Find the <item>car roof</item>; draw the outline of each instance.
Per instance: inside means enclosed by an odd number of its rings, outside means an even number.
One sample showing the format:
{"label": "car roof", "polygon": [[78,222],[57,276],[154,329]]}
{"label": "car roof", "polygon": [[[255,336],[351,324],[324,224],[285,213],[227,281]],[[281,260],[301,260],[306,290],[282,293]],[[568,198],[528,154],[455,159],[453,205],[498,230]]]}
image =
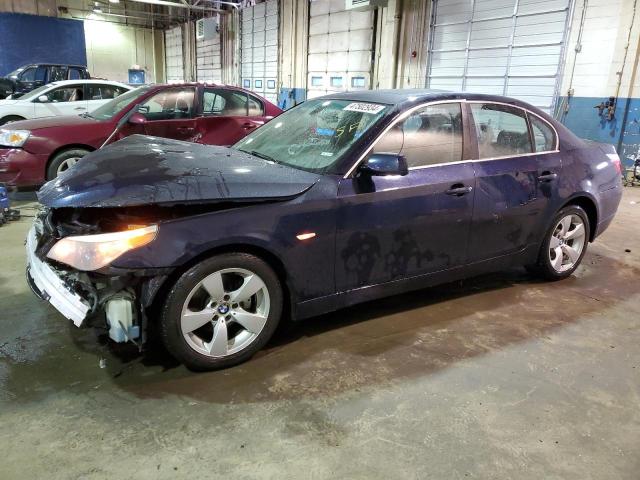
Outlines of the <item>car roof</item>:
{"label": "car roof", "polygon": [[369,90],[351,91],[329,94],[320,98],[340,99],[361,102],[379,103],[398,106],[402,109],[421,103],[434,101],[457,100],[478,100],[483,101],[507,103],[522,107],[537,113],[543,113],[536,107],[527,103],[510,97],[478,93],[429,89],[383,89],[379,90]]}
{"label": "car roof", "polygon": [[121,82],[107,80],[85,79],[78,79],[76,80],[61,80],[49,83],[47,86],[62,86],[72,84],[103,84],[126,87],[131,89],[136,88]]}

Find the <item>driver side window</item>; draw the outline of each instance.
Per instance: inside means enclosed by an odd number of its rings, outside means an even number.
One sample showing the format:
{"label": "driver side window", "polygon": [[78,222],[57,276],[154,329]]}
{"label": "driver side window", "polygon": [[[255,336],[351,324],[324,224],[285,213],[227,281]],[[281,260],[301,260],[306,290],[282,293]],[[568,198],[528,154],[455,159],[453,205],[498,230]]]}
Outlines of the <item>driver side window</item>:
{"label": "driver side window", "polygon": [[45,95],[48,97],[48,102],[53,103],[59,103],[79,101],[83,101],[83,88],[81,84],[76,86],[60,87],[49,92]]}
{"label": "driver side window", "polygon": [[461,105],[457,103],[445,103],[426,106],[415,111],[404,120],[397,123],[376,143],[373,149],[373,153],[388,153],[405,155],[408,167],[419,167],[437,164],[454,162],[462,160],[463,148],[462,121]]}
{"label": "driver side window", "polygon": [[143,114],[148,120],[167,120],[191,118],[193,110],[194,88],[185,88],[183,89],[176,89],[164,90],[154,95],[144,102],[139,109],[139,112]]}

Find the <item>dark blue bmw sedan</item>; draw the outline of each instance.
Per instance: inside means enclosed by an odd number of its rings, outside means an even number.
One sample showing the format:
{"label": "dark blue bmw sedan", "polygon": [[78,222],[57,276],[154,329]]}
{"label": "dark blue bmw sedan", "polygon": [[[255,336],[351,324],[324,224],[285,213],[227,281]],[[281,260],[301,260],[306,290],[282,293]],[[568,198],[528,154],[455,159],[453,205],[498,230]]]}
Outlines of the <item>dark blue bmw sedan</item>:
{"label": "dark blue bmw sedan", "polygon": [[581,140],[540,110],[507,97],[415,90],[395,90],[337,94],[307,101],[260,128],[229,149],[135,135],[95,152],[39,191],[43,208],[27,238],[28,280],[36,294],[48,301],[78,326],[105,327],[115,342],[132,341],[142,347],[149,333],[157,333],[175,357],[193,369],[217,369],[245,361],[266,344],[283,317],[302,319],[364,301],[522,264],[550,281],[568,277],[579,265],[588,245],[610,225],[621,198],[620,160],[612,146]]}

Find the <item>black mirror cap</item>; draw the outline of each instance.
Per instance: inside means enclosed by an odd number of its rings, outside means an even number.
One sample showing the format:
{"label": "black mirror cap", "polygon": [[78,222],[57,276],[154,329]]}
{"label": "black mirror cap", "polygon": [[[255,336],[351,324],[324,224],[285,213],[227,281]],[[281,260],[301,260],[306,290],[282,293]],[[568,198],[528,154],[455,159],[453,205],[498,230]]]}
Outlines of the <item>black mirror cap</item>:
{"label": "black mirror cap", "polygon": [[403,176],[408,174],[408,168],[405,156],[404,155],[389,153],[374,153],[369,156],[362,165],[360,169],[361,172],[374,176],[379,176],[398,175]]}

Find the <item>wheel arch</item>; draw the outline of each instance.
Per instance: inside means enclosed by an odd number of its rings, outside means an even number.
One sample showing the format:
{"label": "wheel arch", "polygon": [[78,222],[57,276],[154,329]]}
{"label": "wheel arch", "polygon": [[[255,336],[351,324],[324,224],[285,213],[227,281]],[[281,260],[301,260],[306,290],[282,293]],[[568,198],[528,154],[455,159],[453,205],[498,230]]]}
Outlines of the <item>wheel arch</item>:
{"label": "wheel arch", "polygon": [[10,114],[0,117],[0,125],[4,125],[8,120],[15,121],[26,120],[27,118],[22,115],[14,114]]}
{"label": "wheel arch", "polygon": [[571,205],[575,205],[581,207],[587,215],[590,224],[589,241],[592,242],[595,238],[598,222],[599,215],[596,202],[589,194],[585,193],[577,194],[568,200],[561,208],[561,209]]}
{"label": "wheel arch", "polygon": [[170,289],[181,275],[198,263],[213,256],[228,253],[244,253],[253,255],[264,261],[273,269],[281,283],[283,291],[283,319],[291,315],[293,304],[293,299],[284,263],[279,256],[264,247],[249,243],[234,243],[226,245],[218,246],[205,250],[174,269],[162,283],[147,306],[154,308],[159,308],[159,299],[164,298]]}
{"label": "wheel arch", "polygon": [[92,146],[87,144],[78,143],[76,144],[67,144],[63,145],[52,151],[48,158],[47,163],[47,168],[50,163],[54,157],[63,152],[68,150],[79,149],[83,149],[91,152],[96,150],[96,148]]}

